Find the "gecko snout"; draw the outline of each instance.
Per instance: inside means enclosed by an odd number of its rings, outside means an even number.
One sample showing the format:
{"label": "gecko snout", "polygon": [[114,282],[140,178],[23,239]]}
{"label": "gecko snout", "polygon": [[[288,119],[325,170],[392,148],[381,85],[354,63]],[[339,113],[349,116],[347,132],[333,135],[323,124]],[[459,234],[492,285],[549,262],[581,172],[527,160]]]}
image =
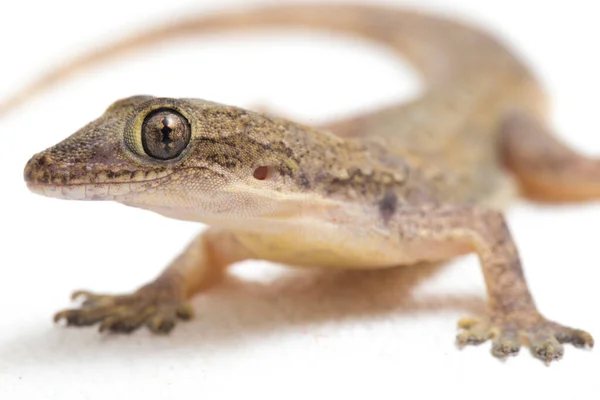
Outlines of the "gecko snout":
{"label": "gecko snout", "polygon": [[27,163],[24,169],[24,178],[26,183],[31,184],[41,184],[60,183],[58,182],[54,182],[61,173],[57,173],[56,168],[53,168],[54,162],[46,153],[37,153]]}
{"label": "gecko snout", "polygon": [[86,189],[84,185],[78,185],[70,186],[70,175],[67,168],[54,161],[46,152],[35,154],[27,163],[24,169],[24,179],[27,184],[28,189],[33,192],[44,196],[65,199],[74,199],[81,200],[86,198]]}

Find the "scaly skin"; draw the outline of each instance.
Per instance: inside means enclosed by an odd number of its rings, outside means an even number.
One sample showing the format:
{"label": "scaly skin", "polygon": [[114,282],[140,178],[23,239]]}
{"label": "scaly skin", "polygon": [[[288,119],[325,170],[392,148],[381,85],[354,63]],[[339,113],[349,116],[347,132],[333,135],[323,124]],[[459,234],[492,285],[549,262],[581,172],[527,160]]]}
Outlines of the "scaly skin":
{"label": "scaly skin", "polygon": [[548,320],[538,312],[524,278],[517,250],[499,208],[519,191],[530,197],[546,201],[580,201],[600,199],[600,162],[577,155],[550,135],[544,121],[545,97],[531,73],[497,41],[479,30],[446,20],[413,12],[364,6],[286,6],[195,18],[129,39],[76,61],[38,81],[4,105],[5,110],[73,71],[140,45],[148,45],[172,36],[222,29],[244,29],[263,26],[297,26],[346,32],[382,42],[409,59],[419,70],[429,87],[420,100],[317,128],[199,99],[174,99],[139,96],[117,101],[98,119],[55,146],[34,156],[25,167],[25,178],[31,191],[51,197],[85,200],[112,200],[180,219],[207,223],[213,227],[199,236],[157,279],[129,295],[107,296],[80,291],[87,299],[81,308],[58,312],[56,319],[66,319],[70,325],[100,324],[101,329],[127,333],[145,324],[154,332],[170,332],[178,318],[191,318],[188,298],[214,282],[228,265],[251,257],[293,265],[341,268],[380,268],[447,259],[474,251],[479,257],[489,296],[489,318],[460,320],[459,345],[493,340],[492,353],[499,358],[516,354],[524,341],[529,344],[534,355],[548,362],[563,356],[563,343],[592,347],[592,335]]}

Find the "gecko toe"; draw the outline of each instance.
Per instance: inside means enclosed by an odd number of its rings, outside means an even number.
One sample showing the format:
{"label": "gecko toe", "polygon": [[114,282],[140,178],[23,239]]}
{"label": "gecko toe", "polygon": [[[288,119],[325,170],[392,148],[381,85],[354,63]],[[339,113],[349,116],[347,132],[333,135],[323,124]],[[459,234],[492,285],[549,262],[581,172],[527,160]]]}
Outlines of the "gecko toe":
{"label": "gecko toe", "polygon": [[99,332],[109,331],[113,333],[130,333],[136,330],[143,325],[143,324],[155,311],[155,307],[144,305],[140,307],[128,307],[122,308],[121,312],[116,313],[103,319],[99,326]]}
{"label": "gecko toe", "polygon": [[57,323],[61,321],[61,320],[65,320],[68,326],[85,326],[92,325],[103,319],[101,318],[92,318],[81,310],[77,309],[65,309],[67,310],[62,310],[56,313],[53,318],[54,322]]}
{"label": "gecko toe", "polygon": [[99,326],[99,332],[109,331],[115,333],[130,333],[134,331],[141,325],[135,321],[129,320],[122,320],[117,317],[108,317],[103,320]]}
{"label": "gecko toe", "polygon": [[501,333],[493,342],[492,347],[492,353],[495,357],[500,358],[506,358],[511,356],[515,356],[519,353],[521,346],[521,342],[517,332],[510,330],[506,330]]}
{"label": "gecko toe", "polygon": [[581,348],[588,348],[590,349],[594,347],[594,340],[591,334],[587,332],[582,330],[569,328],[555,324],[554,328],[556,331],[555,336],[559,343],[569,343],[576,347]]}
{"label": "gecko toe", "polygon": [[164,316],[158,315],[148,320],[147,326],[153,333],[160,334],[166,334],[172,331],[176,324],[176,319],[171,316]]}
{"label": "gecko toe", "polygon": [[554,336],[549,332],[542,334],[535,334],[530,337],[530,347],[533,355],[547,364],[553,361],[560,360],[564,354],[564,348]]}
{"label": "gecko toe", "polygon": [[194,311],[192,306],[188,303],[182,303],[176,308],[175,313],[179,319],[186,321],[192,319],[194,316]]}
{"label": "gecko toe", "polygon": [[489,325],[481,321],[468,318],[464,318],[459,321],[458,325],[461,330],[457,336],[456,340],[459,347],[461,348],[467,345],[476,345],[486,342],[490,337],[490,332]]}
{"label": "gecko toe", "polygon": [[54,315],[54,321],[58,322],[62,320],[66,321],[67,326],[88,326],[93,325],[103,320],[112,313],[117,311],[114,309],[103,307],[98,307],[96,308],[65,309],[59,312]]}

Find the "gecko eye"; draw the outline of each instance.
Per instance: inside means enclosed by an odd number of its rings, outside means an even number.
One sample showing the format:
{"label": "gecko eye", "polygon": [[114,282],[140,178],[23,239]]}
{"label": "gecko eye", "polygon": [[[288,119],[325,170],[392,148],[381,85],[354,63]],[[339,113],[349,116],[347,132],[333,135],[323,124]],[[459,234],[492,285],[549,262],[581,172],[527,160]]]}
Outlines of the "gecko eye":
{"label": "gecko eye", "polygon": [[158,109],[147,115],[142,124],[142,143],[144,151],[151,157],[162,160],[168,160],[179,156],[189,143],[191,135],[191,130],[190,125],[187,119],[176,111],[169,109]]}

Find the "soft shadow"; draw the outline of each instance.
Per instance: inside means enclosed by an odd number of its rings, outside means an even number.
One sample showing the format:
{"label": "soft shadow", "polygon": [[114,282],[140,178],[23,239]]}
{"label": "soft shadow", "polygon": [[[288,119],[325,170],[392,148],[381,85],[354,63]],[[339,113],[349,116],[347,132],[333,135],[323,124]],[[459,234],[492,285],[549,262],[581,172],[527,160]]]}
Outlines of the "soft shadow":
{"label": "soft shadow", "polygon": [[[172,352],[185,355],[211,353],[240,345],[248,346],[253,341],[267,340],[271,335],[283,335],[288,331],[304,332],[326,322],[335,323],[346,320],[371,320],[386,315],[392,316],[445,311],[459,311],[471,314],[483,313],[484,303],[481,297],[470,295],[411,295],[419,283],[439,271],[440,265],[424,264],[377,271],[352,271],[292,270],[268,283],[246,281],[230,276],[218,287],[202,295],[194,301],[197,317],[192,321],[178,325],[173,333],[167,337],[155,337],[144,330],[127,337],[116,335],[99,335],[95,329],[81,329],[44,326],[39,332],[21,333],[10,343],[5,343],[0,350],[0,360],[11,365],[50,362],[54,365],[58,362],[76,362],[118,357],[141,357]],[[22,354],[36,355],[30,358]]]}

